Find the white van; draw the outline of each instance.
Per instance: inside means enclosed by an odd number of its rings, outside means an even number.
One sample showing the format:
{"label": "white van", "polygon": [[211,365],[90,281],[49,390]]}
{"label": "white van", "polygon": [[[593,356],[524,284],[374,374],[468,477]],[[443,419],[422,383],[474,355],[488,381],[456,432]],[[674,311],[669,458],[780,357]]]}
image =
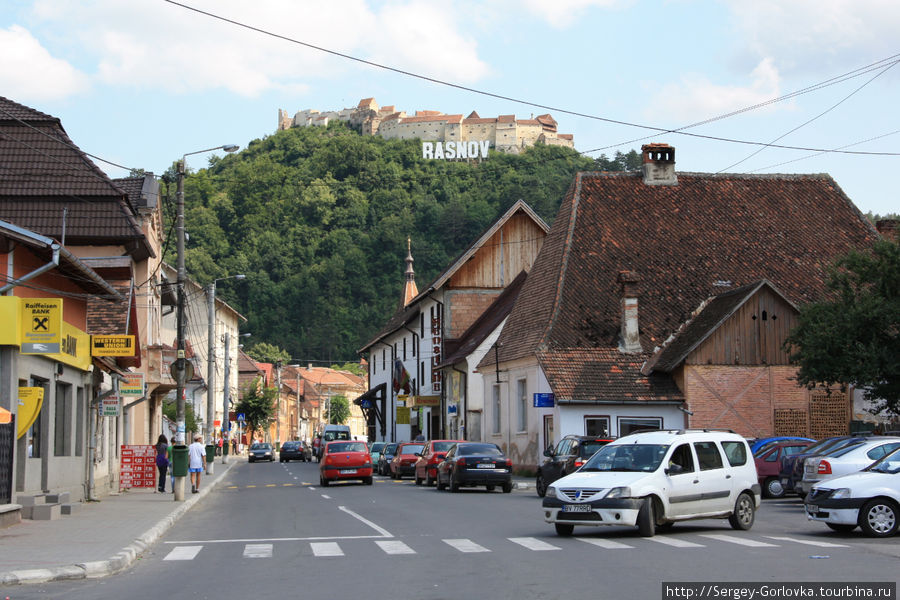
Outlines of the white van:
{"label": "white van", "polygon": [[328,442],[338,440],[351,440],[350,427],[346,425],[334,425],[330,424],[324,426],[322,433],[322,442]]}
{"label": "white van", "polygon": [[636,525],[643,536],[651,536],[678,521],[705,518],[728,518],[732,528],[746,530],[752,527],[761,498],[755,463],[746,440],[735,433],[710,430],[671,430],[639,432],[617,439],[603,447],[577,471],[556,481],[548,487],[541,505],[545,521],[554,524],[558,535],[571,535],[575,526]]}

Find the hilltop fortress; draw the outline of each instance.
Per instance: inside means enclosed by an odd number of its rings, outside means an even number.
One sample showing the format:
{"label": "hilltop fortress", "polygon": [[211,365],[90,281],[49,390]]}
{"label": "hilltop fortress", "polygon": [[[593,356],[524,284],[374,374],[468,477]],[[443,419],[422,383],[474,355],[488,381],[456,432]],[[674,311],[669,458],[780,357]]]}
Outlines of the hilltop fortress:
{"label": "hilltop fortress", "polygon": [[277,130],[308,126],[325,126],[332,120],[346,122],[364,135],[377,135],[387,139],[419,139],[432,142],[488,142],[493,149],[515,154],[537,142],[574,148],[573,135],[557,133],[557,122],[548,113],[529,119],[516,119],[515,115],[503,115],[493,118],[482,118],[474,111],[465,118],[460,114],[449,115],[430,110],[416,111],[415,116],[408,116],[404,111],[396,111],[394,105],[379,107],[374,98],[367,98],[360,101],[356,108],[321,112],[311,109],[303,110],[290,117],[286,111],[279,109]]}

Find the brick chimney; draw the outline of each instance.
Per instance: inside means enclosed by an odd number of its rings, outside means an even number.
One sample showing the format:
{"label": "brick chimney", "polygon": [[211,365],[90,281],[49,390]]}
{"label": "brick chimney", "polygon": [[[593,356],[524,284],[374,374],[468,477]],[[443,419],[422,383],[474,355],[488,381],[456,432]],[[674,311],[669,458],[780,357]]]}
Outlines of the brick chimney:
{"label": "brick chimney", "polygon": [[898,242],[898,228],[900,228],[900,220],[896,219],[883,219],[877,221],[875,225],[877,230],[885,239]]}
{"label": "brick chimney", "polygon": [[664,143],[653,143],[642,146],[642,164],[643,182],[647,185],[677,185],[677,177],[675,171],[674,147]]}
{"label": "brick chimney", "polygon": [[622,286],[622,307],[620,351],[627,353],[641,353],[642,349],[639,336],[638,315],[638,284],[641,277],[634,271],[619,271],[618,276],[618,281]]}

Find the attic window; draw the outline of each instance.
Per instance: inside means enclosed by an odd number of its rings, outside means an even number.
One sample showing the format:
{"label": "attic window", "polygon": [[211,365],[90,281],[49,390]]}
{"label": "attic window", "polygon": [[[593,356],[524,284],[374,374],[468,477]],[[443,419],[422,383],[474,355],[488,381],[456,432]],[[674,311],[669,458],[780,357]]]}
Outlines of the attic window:
{"label": "attic window", "polygon": [[732,281],[728,280],[717,280],[713,282],[713,287],[730,287],[733,285]]}

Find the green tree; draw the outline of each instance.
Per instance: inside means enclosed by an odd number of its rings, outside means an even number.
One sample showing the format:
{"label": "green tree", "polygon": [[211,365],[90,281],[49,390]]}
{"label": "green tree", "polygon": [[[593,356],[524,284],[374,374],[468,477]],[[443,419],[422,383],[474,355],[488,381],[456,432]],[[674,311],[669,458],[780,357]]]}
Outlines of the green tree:
{"label": "green tree", "polygon": [[366,372],[362,365],[358,362],[348,362],[341,365],[335,364],[331,365],[331,369],[342,371],[346,371],[358,376],[365,376]]}
{"label": "green tree", "polygon": [[259,342],[246,352],[254,359],[259,362],[270,363],[274,364],[280,362],[285,365],[290,362],[291,358],[290,354],[285,350],[275,345],[264,342]]}
{"label": "green tree", "polygon": [[235,409],[238,414],[243,412],[250,439],[253,439],[257,430],[265,430],[270,418],[274,413],[277,389],[273,387],[263,387],[262,377],[257,377],[243,390],[243,394]]}
{"label": "green tree", "polygon": [[851,385],[864,389],[866,398],[874,403],[876,413],[900,415],[900,244],[879,239],[869,251],[852,252],[836,261],[829,271],[827,285],[833,293],[830,299],[808,304],[801,308],[797,326],[791,332],[785,343],[791,359],[799,365],[798,382],[811,388],[817,385],[845,387]]}
{"label": "green tree", "polygon": [[329,407],[329,424],[343,424],[350,418],[350,409],[348,399],[342,395],[337,395],[330,398]]}
{"label": "green tree", "polygon": [[[185,403],[185,424],[186,434],[185,439],[190,440],[193,432],[201,432],[197,423],[192,405],[189,403]],[[163,404],[163,413],[171,422],[176,423],[177,408],[175,398],[166,398]]]}

